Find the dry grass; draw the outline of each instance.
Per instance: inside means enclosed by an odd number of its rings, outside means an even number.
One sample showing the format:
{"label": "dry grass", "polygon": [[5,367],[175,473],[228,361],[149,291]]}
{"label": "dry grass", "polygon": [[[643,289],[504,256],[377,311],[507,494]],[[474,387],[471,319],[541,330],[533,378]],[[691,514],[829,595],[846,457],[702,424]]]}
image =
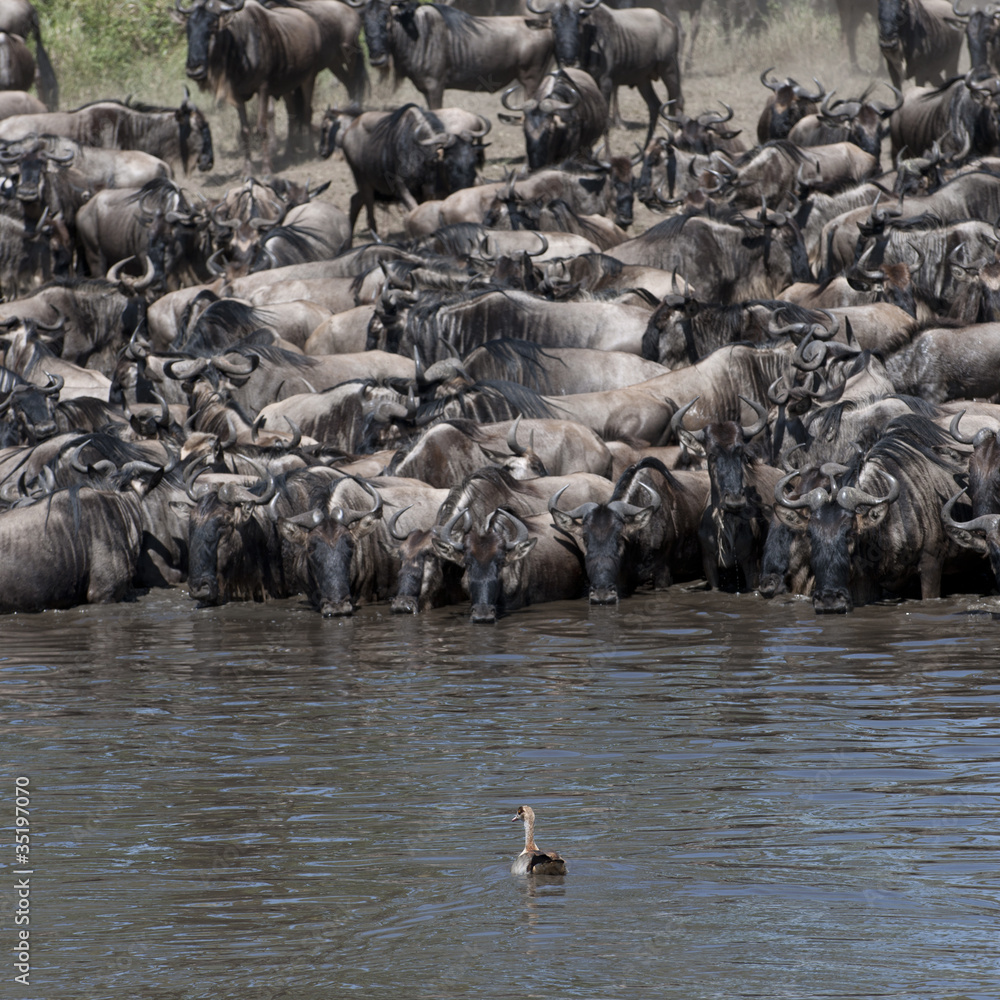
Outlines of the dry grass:
{"label": "dry grass", "polygon": [[[858,59],[866,73],[852,73],[836,17],[815,14],[808,0],[792,0],[776,8],[769,29],[755,36],[737,32],[728,46],[718,22],[707,8],[696,44],[694,71],[682,80],[687,110],[691,115],[717,106],[721,100],[735,108],[734,127],[741,128],[750,145],[756,142],[756,121],[769,92],[758,82],[761,71],[774,65],[777,76],[790,75],[809,85],[813,76],[845,98],[859,94],[870,84],[886,77],[881,67],[874,20],[866,18],[858,34]],[[43,28],[64,93],[63,107],[102,97],[123,97],[129,94],[152,103],[177,104],[183,94],[185,42],[181,26],[162,27],[162,4],[145,36],[159,50],[94,71],[100,61],[86,40],[92,29],[75,2],[55,0],[47,6],[78,11]],[[243,161],[237,146],[237,118],[231,106],[214,107],[210,98],[195,91],[192,95],[210,118],[216,150],[216,168],[208,175],[193,174],[183,181],[192,189],[214,194],[243,178]],[[502,179],[506,171],[523,163],[523,138],[519,129],[497,123],[496,114],[501,109],[499,94],[447,92],[446,103],[461,104],[494,120],[485,179]],[[327,161],[316,159],[289,164],[277,159],[276,167],[298,180],[333,180],[327,197],[346,210],[355,183],[342,159],[337,155]],[[625,127],[611,130],[612,152],[630,154],[645,135],[646,107],[634,90],[623,89],[619,94]],[[408,101],[423,102],[419,93],[407,82],[396,91],[372,74],[373,90],[365,106],[385,109]],[[346,94],[328,73],[318,81],[313,118],[317,124],[323,108],[346,101]],[[392,207],[379,209],[379,228],[388,235],[399,230],[401,212]],[[286,123],[282,105],[276,112],[277,149],[282,149]],[[637,205],[635,231],[640,231],[657,218]],[[132,17],[141,4],[115,4],[115,8]],[[891,99],[887,89],[881,99]]]}

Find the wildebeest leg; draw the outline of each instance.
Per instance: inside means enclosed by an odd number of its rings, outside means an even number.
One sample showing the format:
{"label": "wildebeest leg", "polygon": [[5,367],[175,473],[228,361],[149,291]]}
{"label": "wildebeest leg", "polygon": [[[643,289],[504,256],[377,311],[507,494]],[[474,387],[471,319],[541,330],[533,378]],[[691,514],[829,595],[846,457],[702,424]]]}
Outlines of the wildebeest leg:
{"label": "wildebeest leg", "polygon": [[[684,65],[684,69],[685,73],[691,73],[693,62],[693,53],[696,39],[700,29],[700,18],[701,12],[700,7],[692,11],[690,25],[690,36],[687,54]],[[680,18],[678,13],[678,23]]]}
{"label": "wildebeest leg", "polygon": [[713,521],[711,507],[704,512],[699,528],[698,533],[702,556],[703,573],[710,589],[719,590],[718,542]]}
{"label": "wildebeest leg", "polygon": [[443,106],[443,99],[444,87],[438,80],[428,81],[425,91],[422,91],[426,100],[428,109],[433,111],[440,110]]}
{"label": "wildebeest leg", "polygon": [[940,553],[923,551],[921,555],[918,566],[921,586],[921,598],[925,600],[939,598],[941,589],[941,581],[943,570],[943,557]]}
{"label": "wildebeest leg", "polygon": [[240,127],[240,138],[245,160],[245,171],[248,175],[252,174],[251,157],[251,132],[246,110],[245,102],[237,101],[236,106]]}
{"label": "wildebeest leg", "polygon": [[273,128],[273,111],[270,92],[265,84],[261,89],[258,95],[259,106],[258,111],[258,132],[261,137],[261,159],[264,172],[269,176],[273,174],[273,169],[271,143]]}
{"label": "wildebeest leg", "polygon": [[375,232],[374,217],[374,193],[367,189],[363,193],[360,188],[351,197],[349,209],[349,230],[352,240],[356,222],[362,206],[366,206],[368,224],[373,233]]}
{"label": "wildebeest leg", "polygon": [[[651,81],[647,79],[642,84],[638,85],[638,89],[646,104],[649,112],[649,124],[644,146],[648,146],[656,128],[661,104],[656,94]],[[683,110],[683,101],[680,95],[678,86],[676,94],[677,103],[673,106],[679,110]],[[674,92],[668,85],[668,90],[672,99],[675,95]]]}

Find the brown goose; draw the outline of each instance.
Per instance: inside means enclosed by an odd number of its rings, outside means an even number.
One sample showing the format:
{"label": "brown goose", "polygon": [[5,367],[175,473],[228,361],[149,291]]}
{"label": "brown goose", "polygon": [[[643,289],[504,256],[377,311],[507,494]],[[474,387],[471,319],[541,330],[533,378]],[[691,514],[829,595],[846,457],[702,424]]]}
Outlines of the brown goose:
{"label": "brown goose", "polygon": [[511,873],[516,875],[529,874],[554,875],[566,875],[568,866],[558,853],[540,851],[534,842],[533,834],[535,815],[531,806],[523,805],[518,808],[516,815],[512,818],[512,822],[523,821],[525,828],[525,848],[512,864]]}

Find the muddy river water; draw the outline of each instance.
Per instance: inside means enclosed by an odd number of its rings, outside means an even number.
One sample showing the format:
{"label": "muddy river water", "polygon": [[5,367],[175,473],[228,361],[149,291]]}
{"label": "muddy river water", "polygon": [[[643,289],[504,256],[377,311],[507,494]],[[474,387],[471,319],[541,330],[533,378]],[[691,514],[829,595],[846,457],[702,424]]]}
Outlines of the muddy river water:
{"label": "muddy river water", "polygon": [[[863,608],[846,617],[816,617],[810,603],[672,590],[602,609],[577,602],[530,607],[491,626],[470,626],[467,605],[405,619],[370,606],[350,620],[324,620],[297,600],[196,610],[184,591],[155,593],[135,603],[5,618],[0,624],[0,697],[4,706],[5,830],[12,828],[14,777],[29,778],[31,807],[31,983],[3,996],[86,998],[573,997],[595,998],[874,997],[995,998],[1000,990],[1000,802],[998,604],[960,599]],[[507,871],[524,833],[510,818],[523,802],[537,811],[536,841],[569,859],[566,878],[514,878]],[[14,979],[13,881],[8,848],[3,877],[4,982]]]}

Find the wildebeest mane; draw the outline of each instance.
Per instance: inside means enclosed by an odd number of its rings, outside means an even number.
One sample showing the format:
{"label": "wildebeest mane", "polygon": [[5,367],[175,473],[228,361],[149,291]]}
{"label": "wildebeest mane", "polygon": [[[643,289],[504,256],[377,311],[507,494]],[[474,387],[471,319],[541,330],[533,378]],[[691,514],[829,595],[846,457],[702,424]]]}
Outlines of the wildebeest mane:
{"label": "wildebeest mane", "polygon": [[292,224],[278,226],[270,229],[261,241],[261,246],[265,247],[272,239],[281,239],[287,242],[291,251],[301,259],[310,261],[328,259],[322,256],[322,248],[332,252],[334,245],[325,233],[319,230],[305,225]]}
{"label": "wildebeest mane", "polygon": [[624,470],[616,483],[610,502],[623,500],[636,474],[645,469],[652,469],[662,475],[671,489],[684,492],[686,488],[667,468],[661,460],[652,456],[647,456]]}
{"label": "wildebeest mane", "polygon": [[155,200],[159,206],[165,198],[175,194],[179,197],[181,204],[186,202],[180,189],[173,180],[165,177],[156,177],[146,182],[132,195],[126,199],[127,203],[141,203],[145,200],[148,201]]}
{"label": "wildebeest mane", "polygon": [[446,411],[450,404],[458,403],[464,416],[483,422],[494,422],[513,418],[518,415],[539,419],[554,417],[552,409],[540,395],[530,388],[515,382],[489,379],[475,382],[470,386],[464,386],[448,397],[430,400],[419,407],[414,420],[419,424],[431,422]]}
{"label": "wildebeest mane", "polygon": [[541,392],[549,392],[551,385],[543,359],[557,360],[565,366],[565,362],[548,353],[536,343],[514,338],[498,338],[484,342],[480,348],[487,353],[489,360],[488,366],[491,376],[529,386]]}

